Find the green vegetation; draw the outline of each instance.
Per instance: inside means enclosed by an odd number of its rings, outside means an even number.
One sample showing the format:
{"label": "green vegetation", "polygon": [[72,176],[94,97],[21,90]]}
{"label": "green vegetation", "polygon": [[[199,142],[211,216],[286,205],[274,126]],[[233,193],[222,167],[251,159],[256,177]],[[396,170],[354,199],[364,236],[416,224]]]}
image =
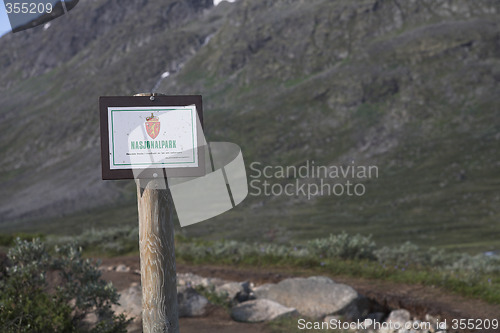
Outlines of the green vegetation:
{"label": "green vegetation", "polygon": [[[113,333],[126,332],[126,328],[129,322],[123,315],[116,316],[111,309],[111,304],[117,304],[119,296],[113,286],[100,279],[101,274],[96,265],[89,260],[82,258],[80,249],[73,245],[55,247],[51,253],[45,245],[38,239],[28,241],[17,238],[14,245],[8,252],[9,264],[3,263],[1,268],[0,291],[0,331],[7,333],[14,332],[72,332]],[[97,321],[93,324],[88,321],[89,315],[95,315]]]}
{"label": "green vegetation", "polygon": [[[295,244],[249,243],[227,240],[212,241],[176,235],[176,256],[178,261],[193,264],[213,264],[246,267],[263,267],[283,269],[309,275],[315,274],[352,277],[440,287],[453,293],[482,299],[492,303],[500,303],[500,256],[472,255],[464,253],[450,252],[433,248],[426,250],[410,242],[394,247],[378,247],[374,239],[359,234],[351,235],[344,232],[339,234]],[[2,332],[29,331],[28,327],[40,330],[79,332],[124,332],[127,322],[124,318],[115,316],[109,306],[117,301],[116,289],[101,280],[97,267],[88,259],[82,258],[82,252],[87,256],[137,253],[138,229],[123,227],[104,230],[90,230],[77,237],[46,236],[47,247],[40,240],[26,241],[18,238],[9,252],[8,257],[11,262],[8,267],[3,267],[0,282],[0,319]],[[271,332],[298,332],[297,318],[282,318],[266,324]],[[225,294],[216,293],[214,288],[197,287],[197,291],[206,297],[212,303],[229,309],[231,305]],[[97,325],[90,327],[83,319],[93,312],[99,320]],[[46,277],[59,273],[57,286]]]}
{"label": "green vegetation", "polygon": [[[203,95],[207,140],[235,142],[241,146],[247,165],[256,160],[268,165],[301,165],[307,160],[326,165],[354,162],[380,166],[380,178],[367,183],[367,193],[361,198],[319,197],[309,201],[291,198],[248,197],[241,205],[209,222],[184,228],[190,237],[289,242],[313,239],[343,230],[352,233],[372,234],[376,243],[393,246],[409,240],[418,245],[473,252],[499,250],[500,224],[498,153],[499,118],[495,23],[500,21],[487,2],[476,2],[473,9],[466,0],[457,0],[452,11],[441,2],[429,7],[423,2],[386,3],[374,12],[366,2],[340,1],[252,1],[179,15],[172,11],[168,20],[158,8],[166,5],[159,0],[150,1],[138,11],[101,0],[82,4],[69,29],[47,29],[41,39],[33,35],[23,39],[2,37],[0,51],[1,77],[5,87],[0,98],[1,109],[0,136],[1,176],[2,232],[33,232],[75,234],[89,228],[137,225],[134,182],[101,182],[97,168],[100,163],[96,98],[101,95],[128,95],[153,86],[167,69],[172,75],[161,82],[158,92]],[[95,28],[103,33],[91,34],[84,24],[86,15],[94,10],[111,19],[97,22]],[[397,24],[392,13],[399,13],[406,18]],[[75,32],[80,37],[75,45],[72,39]],[[271,239],[276,229],[280,239]]]}
{"label": "green vegetation", "polygon": [[93,229],[86,230],[81,235],[76,237],[64,236],[52,238],[50,240],[53,244],[60,245],[70,243],[75,243],[84,250],[87,255],[91,255],[93,254],[111,256],[122,255],[139,251],[138,250],[138,228],[118,227],[101,230]]}
{"label": "green vegetation", "polygon": [[217,305],[222,307],[229,311],[230,308],[232,304],[231,303],[232,301],[227,297],[227,293],[220,293],[216,292],[215,287],[216,286],[205,287],[201,285],[199,285],[195,287],[196,291],[208,299],[211,304]]}
{"label": "green vegetation", "polygon": [[[493,303],[500,303],[500,259],[498,255],[472,254],[433,248],[425,249],[409,242],[398,246],[390,247],[386,246],[378,247],[373,239],[359,234],[351,235],[344,232],[339,234],[295,244],[255,243],[248,243],[232,240],[221,240],[213,241],[176,235],[176,256],[178,261],[195,264],[205,263],[250,266],[261,266],[311,270],[314,273],[359,277],[385,280],[400,283],[421,284],[441,287],[449,291],[467,296],[480,298]],[[104,254],[109,255],[125,254],[138,251],[138,228],[115,228],[104,231],[91,230],[75,238],[59,238],[49,237],[48,241],[54,244],[63,244],[71,240],[83,248],[88,255]]]}
{"label": "green vegetation", "polygon": [[[323,274],[340,275],[386,280],[400,283],[421,284],[441,287],[445,289],[465,296],[478,297],[492,303],[500,303],[500,260],[498,256],[472,255],[464,253],[448,253],[435,249],[424,251],[414,244],[408,243],[400,247],[375,249],[370,238],[359,235],[350,236],[343,234],[325,239],[313,240],[301,246],[292,246],[254,243],[250,244],[233,241],[215,241],[211,242],[179,239],[176,246],[178,260],[193,263],[236,264],[244,266],[292,267],[312,270]],[[329,252],[323,250],[329,247],[336,249],[343,249]],[[359,246],[366,243],[366,247]],[[352,239],[346,242],[347,237]]]}
{"label": "green vegetation", "polygon": [[376,245],[374,241],[372,241],[371,236],[365,237],[358,235],[352,237],[344,232],[338,235],[332,235],[328,238],[320,239],[316,239],[308,242],[307,245],[309,252],[325,257],[331,258],[352,259],[375,259],[376,257],[374,252]]}
{"label": "green vegetation", "polygon": [[38,238],[44,241],[45,237],[43,234],[39,233],[35,234],[25,233],[16,233],[14,234],[0,234],[0,246],[5,247],[9,247],[13,246],[16,242],[16,239],[25,240],[31,240],[35,238]]}

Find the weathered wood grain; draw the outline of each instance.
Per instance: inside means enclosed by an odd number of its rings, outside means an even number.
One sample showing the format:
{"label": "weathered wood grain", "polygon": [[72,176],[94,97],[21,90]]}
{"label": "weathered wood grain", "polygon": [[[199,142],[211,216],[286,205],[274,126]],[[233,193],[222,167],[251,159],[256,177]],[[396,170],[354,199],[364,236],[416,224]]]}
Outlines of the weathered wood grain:
{"label": "weathered wood grain", "polygon": [[158,180],[136,180],[137,186],[139,221],[139,239],[141,270],[143,333],[175,333],[179,332],[176,278],[176,271],[174,245],[174,231],[172,218],[173,210],[173,204],[169,189],[163,189]]}

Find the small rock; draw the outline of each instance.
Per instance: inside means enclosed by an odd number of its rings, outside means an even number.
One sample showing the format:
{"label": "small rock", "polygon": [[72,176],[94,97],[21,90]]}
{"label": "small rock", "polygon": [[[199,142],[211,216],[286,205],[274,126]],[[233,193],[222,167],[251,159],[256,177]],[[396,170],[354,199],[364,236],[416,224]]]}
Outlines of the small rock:
{"label": "small rock", "polygon": [[[438,327],[438,323],[441,321],[439,319],[431,315],[427,314],[425,316],[425,321],[431,324],[430,330],[428,330],[432,333],[433,333],[439,330],[440,328],[444,329],[448,328],[443,326],[445,326],[444,323],[441,323],[440,327]],[[441,327],[442,326],[444,327]]]}
{"label": "small rock", "polygon": [[179,310],[179,317],[190,317],[203,316],[206,312],[206,308],[209,302],[205,297],[201,295],[194,289],[190,287],[179,287],[178,290],[177,295]]}
{"label": "small rock", "polygon": [[259,322],[268,321],[287,316],[292,316],[298,314],[296,309],[286,307],[276,302],[265,299],[258,299],[249,301],[239,304],[231,309],[231,316],[234,320],[242,322]]}
{"label": "small rock", "polygon": [[90,326],[88,327],[92,327],[96,325],[98,321],[98,319],[97,315],[93,312],[92,313],[88,313],[83,320],[84,324]]}
{"label": "small rock", "polygon": [[253,285],[254,284],[248,281],[243,281],[245,282],[241,282],[241,285],[244,290],[249,292],[251,289]]}
{"label": "small rock", "polygon": [[238,293],[237,294],[235,299],[239,302],[244,302],[246,301],[255,299],[255,295],[252,291],[253,284],[247,281],[241,283],[243,290]]}
{"label": "small rock", "polygon": [[229,300],[235,300],[241,303],[248,300],[252,298],[253,294],[251,294],[250,286],[250,282],[244,282],[240,283],[236,282],[229,282],[215,288],[215,292],[218,294],[225,294]]}
{"label": "small rock", "polygon": [[121,264],[117,266],[115,270],[117,272],[128,272],[130,271],[130,267],[128,267],[122,264]]}
{"label": "small rock", "polygon": [[405,324],[405,323],[411,320],[411,317],[409,311],[402,309],[398,309],[400,310],[394,310],[391,312],[386,320],[387,323],[392,322],[393,324],[398,323],[402,328]]}

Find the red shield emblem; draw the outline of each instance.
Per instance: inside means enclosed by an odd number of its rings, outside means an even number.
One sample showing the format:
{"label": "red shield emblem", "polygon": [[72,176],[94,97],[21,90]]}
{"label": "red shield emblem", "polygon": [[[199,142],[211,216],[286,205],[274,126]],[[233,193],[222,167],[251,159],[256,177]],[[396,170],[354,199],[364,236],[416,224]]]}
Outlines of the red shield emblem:
{"label": "red shield emblem", "polygon": [[155,117],[152,113],[150,117],[146,117],[146,122],[145,124],[148,135],[153,139],[155,139],[158,135],[160,131],[160,123],[158,117]]}

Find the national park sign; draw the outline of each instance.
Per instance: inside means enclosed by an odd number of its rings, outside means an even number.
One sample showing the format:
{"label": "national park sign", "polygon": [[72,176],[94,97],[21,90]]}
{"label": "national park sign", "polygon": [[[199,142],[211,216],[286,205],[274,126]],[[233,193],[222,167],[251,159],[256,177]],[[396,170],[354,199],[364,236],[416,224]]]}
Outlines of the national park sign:
{"label": "national park sign", "polygon": [[201,96],[126,96],[122,97],[100,97],[102,175],[103,179],[128,179],[139,178],[149,179],[170,176],[176,177],[195,176],[203,176],[205,172],[204,160],[204,142],[202,130],[202,107]]}

